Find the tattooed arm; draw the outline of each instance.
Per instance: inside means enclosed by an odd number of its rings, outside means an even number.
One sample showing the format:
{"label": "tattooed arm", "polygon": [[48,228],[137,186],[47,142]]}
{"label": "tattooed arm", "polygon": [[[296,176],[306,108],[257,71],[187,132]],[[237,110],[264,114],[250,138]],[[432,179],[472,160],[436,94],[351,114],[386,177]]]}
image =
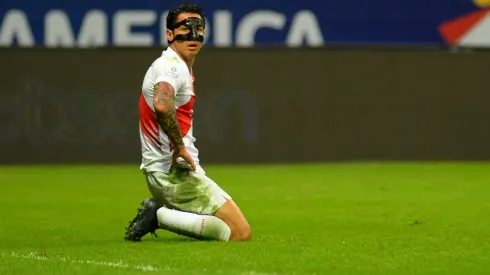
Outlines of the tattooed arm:
{"label": "tattooed arm", "polygon": [[154,97],[153,102],[158,122],[160,126],[173,144],[175,148],[180,148],[184,146],[179,125],[176,114],[176,109],[174,103],[174,97],[175,91],[171,84],[162,81],[155,84],[154,89]]}

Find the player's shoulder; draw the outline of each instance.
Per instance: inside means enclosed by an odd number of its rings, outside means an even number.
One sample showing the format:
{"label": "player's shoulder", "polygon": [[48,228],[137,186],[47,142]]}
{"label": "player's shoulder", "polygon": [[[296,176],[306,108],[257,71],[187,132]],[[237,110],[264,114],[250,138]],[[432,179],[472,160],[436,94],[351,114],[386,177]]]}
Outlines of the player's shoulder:
{"label": "player's shoulder", "polygon": [[153,67],[159,70],[171,73],[175,73],[177,75],[181,74],[187,70],[187,67],[183,60],[182,60],[178,57],[176,53],[169,49],[168,49],[164,51],[163,51],[162,55],[153,62]]}

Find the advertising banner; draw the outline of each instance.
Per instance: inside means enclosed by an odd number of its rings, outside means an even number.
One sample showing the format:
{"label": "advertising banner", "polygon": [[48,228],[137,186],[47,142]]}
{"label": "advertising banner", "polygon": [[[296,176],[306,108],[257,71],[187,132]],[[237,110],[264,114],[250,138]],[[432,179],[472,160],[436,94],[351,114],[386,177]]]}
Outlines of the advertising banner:
{"label": "advertising banner", "polygon": [[[204,9],[207,22],[206,45],[217,47],[247,47],[270,46],[303,47],[319,47],[341,44],[368,45],[455,46],[490,47],[490,0],[397,0],[393,1],[377,0],[351,0],[347,1],[333,0],[318,1],[314,0],[290,1],[266,0],[234,1],[216,0],[214,1],[194,1]],[[148,47],[158,45],[165,45],[166,17],[168,9],[182,2],[173,0],[166,1],[146,0],[137,1],[129,0],[88,0],[75,2],[59,0],[5,0],[0,3],[0,47],[20,46],[25,47],[43,46],[48,47]]]}

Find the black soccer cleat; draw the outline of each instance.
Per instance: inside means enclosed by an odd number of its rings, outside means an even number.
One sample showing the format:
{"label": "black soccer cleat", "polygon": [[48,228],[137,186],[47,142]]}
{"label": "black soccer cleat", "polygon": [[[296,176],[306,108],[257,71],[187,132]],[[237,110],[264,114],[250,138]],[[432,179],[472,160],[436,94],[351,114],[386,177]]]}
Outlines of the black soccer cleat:
{"label": "black soccer cleat", "polygon": [[131,221],[129,225],[126,229],[125,240],[137,242],[141,241],[141,238],[150,233],[156,237],[157,237],[155,231],[159,228],[158,223],[157,215],[156,213],[158,209],[162,207],[162,204],[157,200],[153,198],[145,199],[141,204],[141,206],[138,210],[138,215]]}

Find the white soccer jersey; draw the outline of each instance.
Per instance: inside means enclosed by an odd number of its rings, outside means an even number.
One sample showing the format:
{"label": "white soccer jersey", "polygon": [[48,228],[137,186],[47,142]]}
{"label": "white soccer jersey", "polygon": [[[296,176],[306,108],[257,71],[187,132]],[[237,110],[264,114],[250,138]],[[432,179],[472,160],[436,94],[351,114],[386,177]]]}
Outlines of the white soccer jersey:
{"label": "white soccer jersey", "polygon": [[[174,98],[178,121],[185,146],[197,166],[199,164],[198,151],[194,144],[195,140],[193,136],[192,117],[195,100],[194,85],[194,75],[189,70],[186,64],[175,51],[168,47],[157,60],[154,61],[148,70],[144,78],[139,104],[139,126],[142,154],[142,162],[140,168],[149,171],[158,171],[168,173],[172,162],[172,157],[173,147],[167,136],[159,126],[156,117],[153,101],[153,92],[155,84],[162,81],[167,82],[172,85],[175,91],[175,96]],[[179,162],[185,162],[180,157]]]}

